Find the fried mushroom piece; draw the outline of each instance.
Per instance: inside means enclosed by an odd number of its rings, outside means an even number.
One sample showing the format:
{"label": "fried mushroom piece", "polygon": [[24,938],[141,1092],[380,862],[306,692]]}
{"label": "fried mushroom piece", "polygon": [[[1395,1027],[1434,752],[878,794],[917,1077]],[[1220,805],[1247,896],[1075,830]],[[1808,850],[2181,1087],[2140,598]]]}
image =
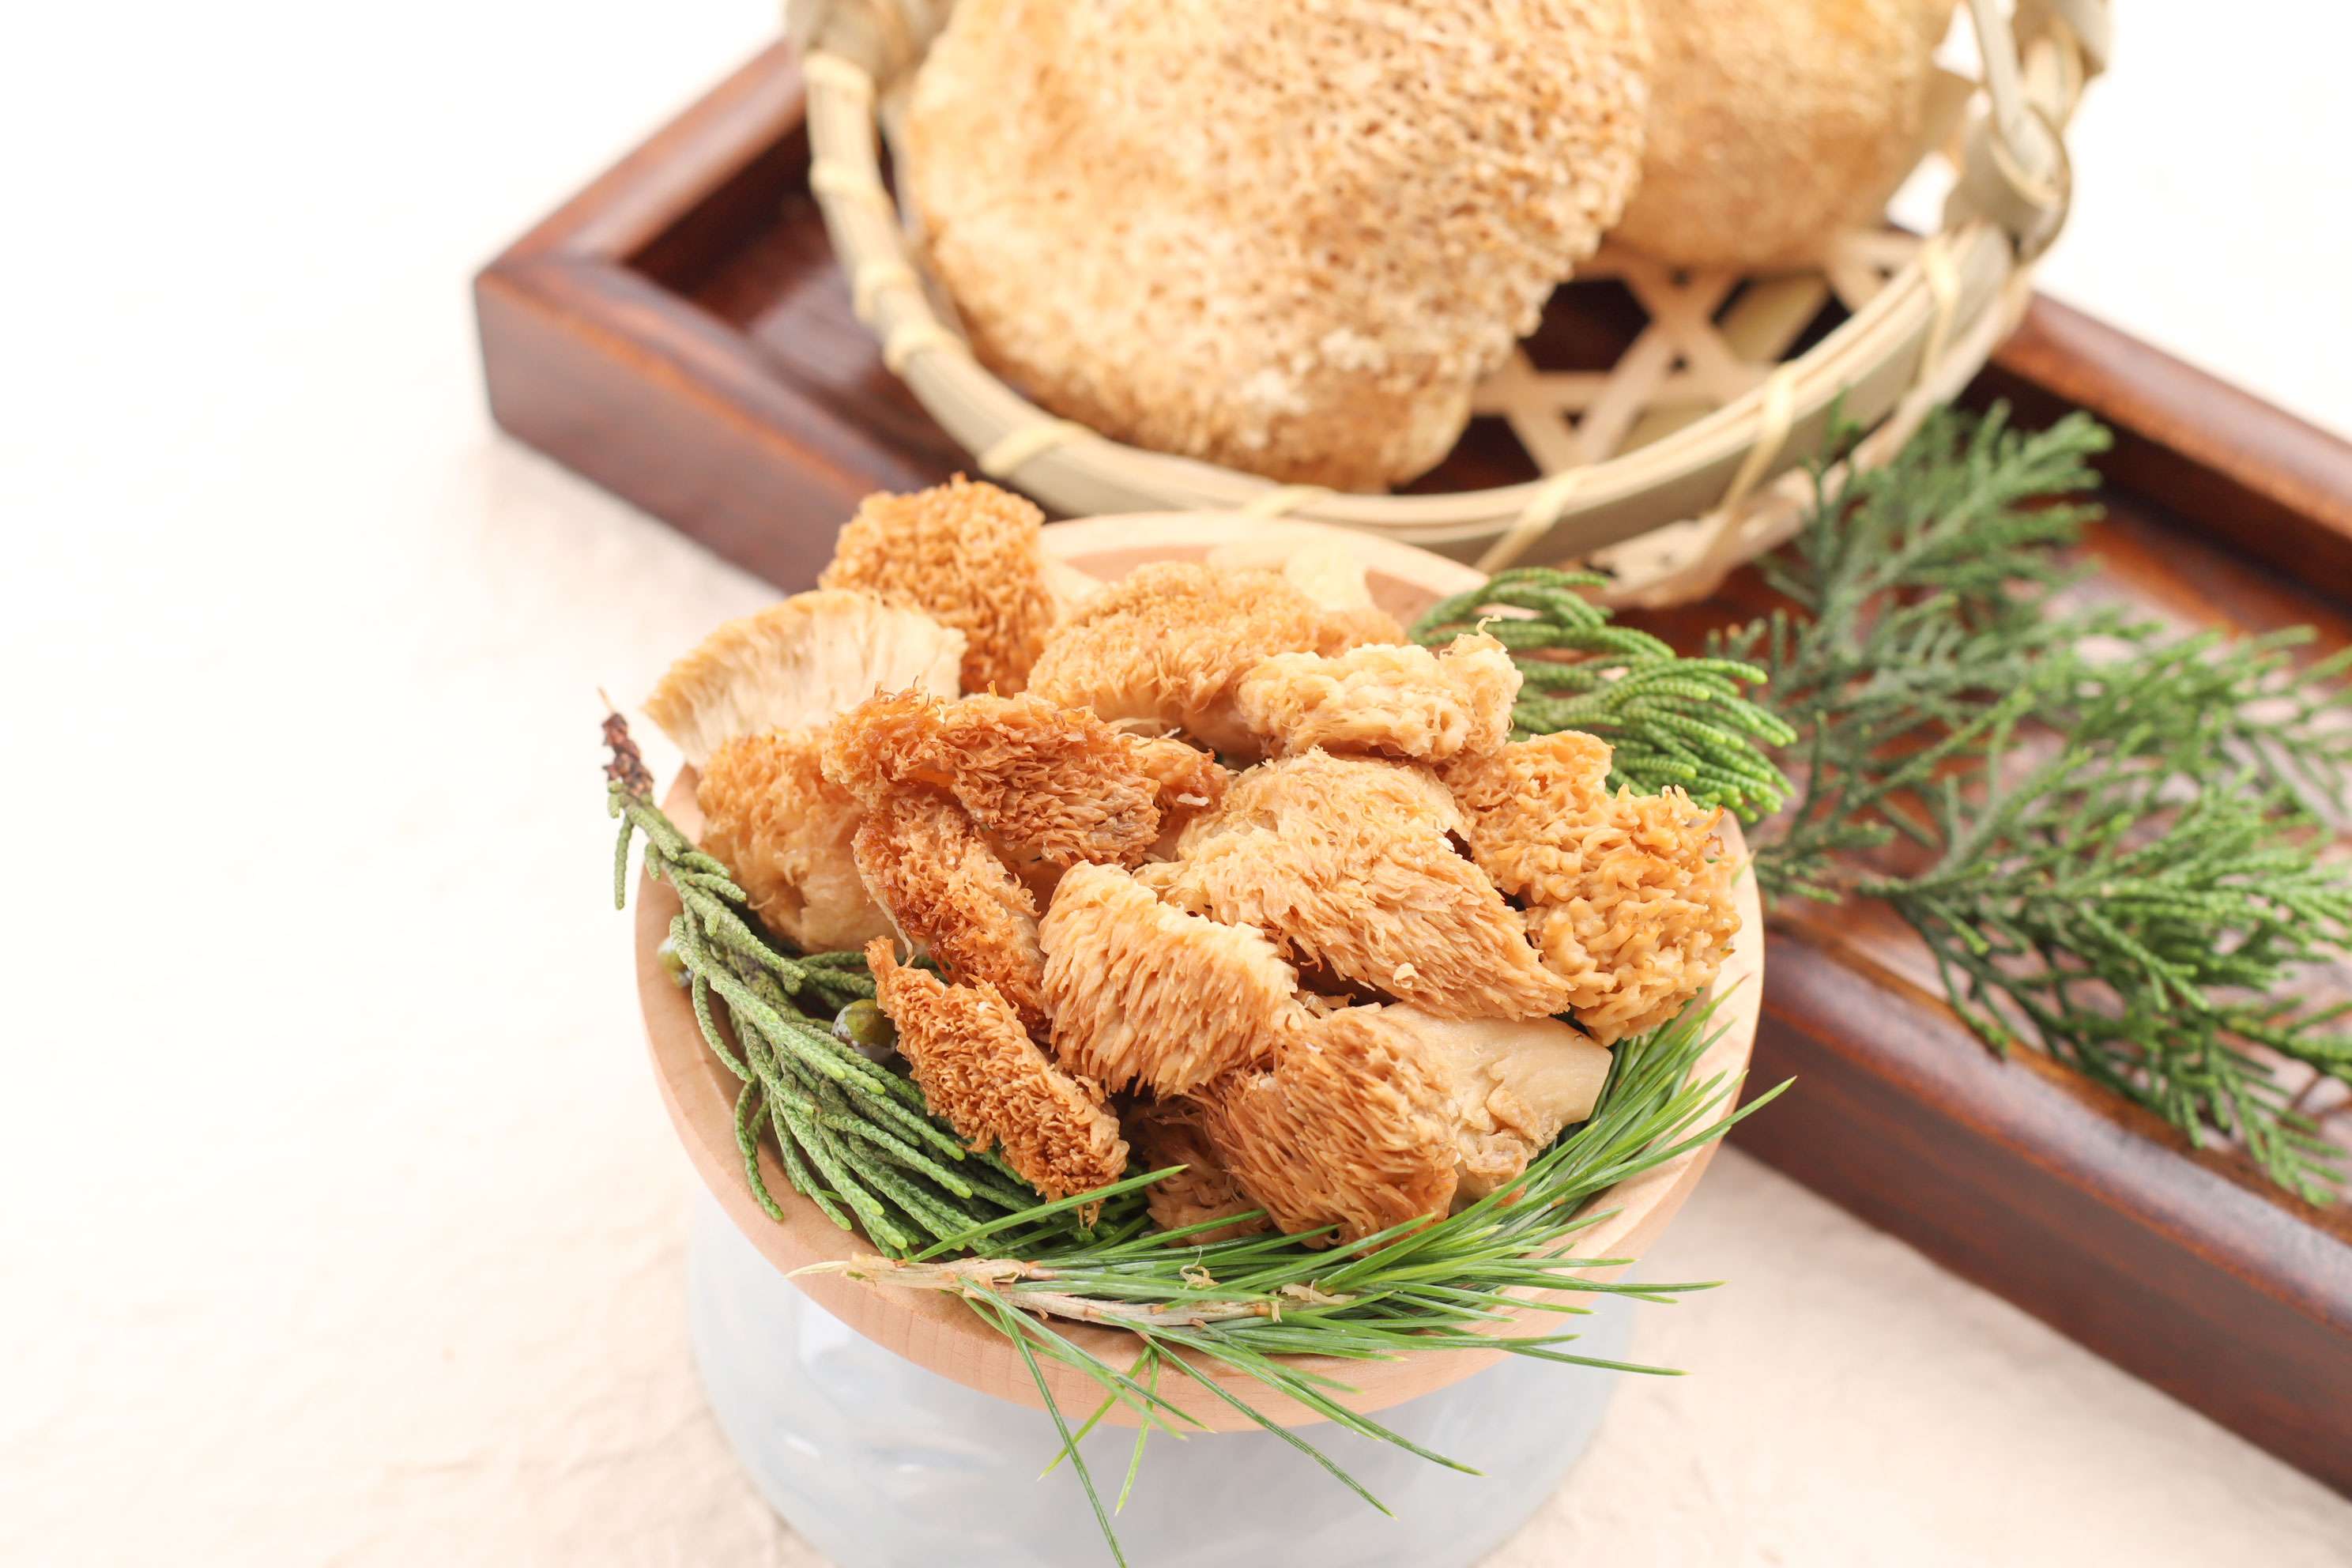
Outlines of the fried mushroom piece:
{"label": "fried mushroom piece", "polygon": [[[1164,1232],[1250,1214],[1261,1205],[1243,1192],[1221,1165],[1201,1122],[1201,1110],[1190,1101],[1139,1101],[1129,1109],[1120,1123],[1135,1160],[1147,1172],[1181,1166],[1181,1170],[1145,1188],[1149,1209],[1156,1227]],[[1251,1217],[1189,1235],[1168,1237],[1166,1246],[1202,1246],[1270,1230],[1274,1222],[1261,1212]]]}
{"label": "fried mushroom piece", "polygon": [[822,590],[793,596],[754,615],[724,623],[668,670],[645,704],[646,710],[698,769],[723,742],[739,736],[817,728],[879,690],[919,689],[954,696],[966,647],[964,636],[914,608],[887,605],[870,594]]}
{"label": "fried mushroom piece", "polygon": [[1335,658],[1286,653],[1258,662],[1237,684],[1234,701],[1240,720],[1277,754],[1291,754],[1318,746],[1339,752],[1366,751],[1427,761],[1492,753],[1507,743],[1521,676],[1501,642],[1481,634],[1457,637],[1442,653],[1414,645],[1361,647]]}
{"label": "fried mushroom piece", "polygon": [[1140,763],[1136,744],[1086,710],[1058,707],[1032,694],[1012,697],[978,696],[945,704],[918,692],[872,699],[835,722],[824,761],[828,777],[870,805],[911,784],[950,793],[1003,855],[1016,864],[1037,858],[1059,868],[1081,862],[1132,864],[1141,859],[1160,833],[1160,780]]}
{"label": "fried mushroom piece", "polygon": [[1418,1218],[1431,1224],[1449,1212],[1458,1183],[1452,1097],[1443,1068],[1379,1022],[1380,1008],[1360,1007],[1339,1011],[1286,1039],[1272,1068],[1231,1073],[1205,1087],[1192,1101],[1215,1155],[1234,1184],[1266,1210],[1281,1231],[1295,1235],[1336,1226],[1339,1243],[1352,1242]]}
{"label": "fried mushroom piece", "polygon": [[1740,922],[1731,894],[1738,865],[1710,835],[1721,811],[1696,808],[1679,789],[1651,796],[1606,790],[1611,748],[1592,735],[1566,731],[1509,745],[1496,757],[1456,762],[1444,773],[1465,812],[1472,854],[1496,886],[1525,902],[1527,927],[1550,969],[1570,983],[1574,1015],[1603,1045],[1657,1026],[1713,982]]}
{"label": "fried mushroom piece", "polygon": [[1255,753],[1255,742],[1234,712],[1233,688],[1261,659],[1285,652],[1339,653],[1382,636],[1401,637],[1394,622],[1377,610],[1327,611],[1270,572],[1221,572],[1198,563],[1162,561],[1139,567],[1088,599],[1053,636],[1031,674],[1030,690],[1061,706],[1088,708],[1107,721],[1143,721],[1161,729],[1183,729],[1221,752]]}
{"label": "fried mushroom piece", "polygon": [[1043,956],[1038,945],[1035,906],[1031,894],[993,853],[966,814],[951,800],[925,789],[889,795],[871,810],[852,841],[856,866],[867,889],[908,941],[923,944],[960,984],[991,985],[1034,1037],[1046,1039],[1048,1025],[1042,993]]}
{"label": "fried mushroom piece", "polygon": [[1118,1180],[1127,1169],[1128,1147],[1097,1088],[1056,1069],[1025,1031],[1013,1009],[991,984],[949,985],[927,971],[898,963],[887,940],[877,940],[866,948],[881,1008],[897,1027],[898,1046],[929,1106],[977,1151],[998,1145],[1011,1168],[1052,1200],[1089,1191]]}
{"label": "fried mushroom piece", "polygon": [[971,482],[959,475],[944,485],[906,495],[877,494],[867,497],[838,536],[834,559],[819,579],[821,587],[859,589],[918,607],[968,637],[961,668],[962,691],[1021,691],[1058,612],[1055,581],[1038,541],[1044,515],[1031,501],[983,482]]}
{"label": "fried mushroom piece", "polygon": [[1255,768],[1236,780],[1218,812],[1186,829],[1176,862],[1143,866],[1137,877],[1171,904],[1227,924],[1254,926],[1276,941],[1292,959],[1448,1017],[1532,1017],[1563,1011],[1571,993],[1529,944],[1521,920],[1481,870],[1457,854],[1448,836],[1463,827],[1460,809],[1433,774],[1410,763],[1333,756],[1318,750]]}
{"label": "fried mushroom piece", "polygon": [[704,765],[698,785],[698,803],[707,821],[700,846],[728,866],[766,926],[809,952],[854,949],[891,930],[890,920],[866,891],[855,859],[852,842],[864,813],[857,801],[825,778],[822,770],[824,733],[810,730],[738,737],[720,745]]}
{"label": "fried mushroom piece", "polygon": [[1297,974],[1259,931],[1223,924],[1169,906],[1129,876],[1110,867],[1079,866],[1065,874],[1038,931],[1045,961],[1044,990],[1055,1058],[1065,1067],[1121,1093],[1139,1084],[1163,1098],[1182,1095],[1221,1073],[1268,1058],[1282,1032],[1307,1025],[1309,1016],[1296,999]]}

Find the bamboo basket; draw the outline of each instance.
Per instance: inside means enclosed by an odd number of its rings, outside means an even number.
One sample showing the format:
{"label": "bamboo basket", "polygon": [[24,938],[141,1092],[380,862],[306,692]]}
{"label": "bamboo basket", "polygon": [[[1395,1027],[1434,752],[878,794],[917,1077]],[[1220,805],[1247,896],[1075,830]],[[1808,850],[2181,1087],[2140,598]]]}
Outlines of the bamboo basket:
{"label": "bamboo basket", "polygon": [[[1423,548],[1491,573],[1515,563],[1590,562],[1613,575],[1606,601],[1654,606],[1705,595],[1733,567],[1792,536],[1811,488],[1802,466],[1821,449],[1834,410],[1869,431],[1852,459],[1869,467],[1893,455],[1929,409],[1957,395],[2015,324],[2029,300],[2032,265],[2063,228],[2072,188],[2063,135],[2087,80],[2105,65],[2111,35],[2105,0],[2021,0],[2011,16],[1993,0],[1967,0],[1983,67],[1978,80],[1938,70],[1918,155],[1947,157],[1955,175],[1939,231],[1923,240],[1891,227],[1828,236],[1811,270],[1764,277],[1672,269],[1607,246],[1576,277],[1622,280],[1650,317],[1639,338],[1606,374],[1539,372],[1523,350],[1477,390],[1472,412],[1504,418],[1543,477],[1496,489],[1412,495],[1339,494],[1124,445],[1037,407],[980,364],[952,324],[944,292],[920,270],[906,221],[882,180],[879,144],[894,97],[946,18],[953,0],[788,0],[787,26],[805,52],[812,186],[852,288],[856,311],[879,337],[886,363],[985,473],[1070,516],[1211,510],[1329,523]],[[1832,299],[1851,314],[1795,358],[1782,355]]]}
{"label": "bamboo basket", "polygon": [[[656,1078],[674,1126],[698,1173],[735,1226],[817,1304],[882,1347],[968,1387],[1025,1405],[1043,1407],[1033,1379],[1012,1342],[948,1295],[856,1283],[839,1274],[797,1272],[873,1250],[864,1237],[840,1229],[791,1186],[769,1147],[760,1154],[768,1186],[784,1213],[781,1224],[768,1218],[748,1191],[733,1119],[737,1083],[708,1050],[689,1001],[659,962],[657,950],[681,906],[668,885],[641,879],[636,894],[635,941],[638,991]],[[1092,519],[1048,525],[1044,531],[1047,553],[1094,576],[1110,580],[1149,561],[1203,558],[1214,545],[1257,536],[1265,525],[1255,518],[1228,514]],[[1705,1173],[1717,1145],[1711,1142],[1592,1197],[1584,1212],[1596,1217],[1574,1240],[1580,1256],[1639,1258],[1667,1225]],[[1692,1070],[1693,1081],[1736,1080],[1746,1071],[1759,1021],[1766,941],[1754,871],[1743,867],[1733,893],[1742,923],[1715,984],[1717,1037]],[[1433,1350],[1373,1363],[1286,1355],[1289,1363],[1334,1378],[1347,1390],[1333,1396],[1354,1410],[1371,1413],[1439,1389],[1499,1362],[1504,1351]],[[1392,542],[1349,540],[1377,605],[1407,623],[1444,596],[1479,584],[1475,571]],[[1187,1355],[1203,1375],[1286,1425],[1311,1425],[1324,1418],[1230,1369]],[[1191,1379],[1171,1379],[1163,1394],[1209,1430],[1240,1430],[1247,1420]],[[1056,1327],[1098,1357],[1123,1366],[1134,1357],[1133,1338],[1118,1329],[1057,1321]],[[1040,1363],[1062,1409],[1084,1412],[1099,1401],[1100,1391],[1080,1373],[1050,1359]],[[702,829],[690,769],[672,785],[663,807],[690,837]],[[1531,1307],[1490,1331],[1522,1336],[1558,1330],[1557,1316]],[[1727,854],[1746,855],[1738,825],[1727,816],[1718,828]],[[1105,1419],[1132,1426],[1135,1415],[1122,1404]],[[1622,1266],[1583,1270],[1593,1279],[1615,1279]],[[1706,1117],[1711,1127],[1732,1112],[1727,1098]]]}

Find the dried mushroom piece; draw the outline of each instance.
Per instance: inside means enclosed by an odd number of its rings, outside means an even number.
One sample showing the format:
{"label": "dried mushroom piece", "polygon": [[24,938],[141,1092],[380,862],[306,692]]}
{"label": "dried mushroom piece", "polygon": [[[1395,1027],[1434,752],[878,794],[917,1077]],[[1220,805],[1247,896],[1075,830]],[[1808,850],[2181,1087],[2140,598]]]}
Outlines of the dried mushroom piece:
{"label": "dried mushroom piece", "polygon": [[1297,973],[1258,931],[1218,923],[1163,904],[1151,891],[1115,868],[1081,865],[1065,875],[1038,931],[1045,959],[1044,988],[1056,1060],[1118,1093],[1139,1085],[1163,1098],[1182,1095],[1219,1074],[1268,1058],[1282,1032],[1306,1026],[1309,1016],[1296,999]]}
{"label": "dried mushroom piece", "polygon": [[1738,866],[1710,832],[1722,813],[1696,806],[1677,789],[1654,796],[1607,793],[1610,747],[1591,735],[1566,731],[1509,745],[1495,757],[1458,762],[1444,775],[1465,810],[1471,852],[1496,886],[1526,903],[1526,923],[1548,966],[1569,983],[1575,1017],[1604,1044],[1658,1026],[1713,982],[1740,922],[1731,893]]}
{"label": "dried mushroom piece", "polygon": [[1500,641],[1482,634],[1458,637],[1441,653],[1413,645],[1362,647],[1334,658],[1307,654],[1281,654],[1261,661],[1235,687],[1236,709],[1242,721],[1280,755],[1319,747],[1337,752],[1370,752],[1426,761],[1493,753],[1507,743],[1522,677]]}
{"label": "dried mushroom piece", "polygon": [[1926,124],[1935,50],[1946,34],[1953,7],[1948,0],[1652,0],[1645,8],[1655,55],[1640,184],[1612,237],[1674,266],[1745,268],[1805,258],[1844,227],[1876,226]]}
{"label": "dried mushroom piece", "polygon": [[1369,639],[1373,630],[1363,619],[1380,611],[1327,612],[1273,574],[1218,571],[1196,563],[1166,562],[1143,565],[1092,597],[1053,635],[1031,675],[1031,690],[1061,706],[1087,708],[1108,721],[1141,721],[1161,729],[1181,729],[1222,752],[1255,753],[1255,742],[1234,710],[1233,688],[1259,660],[1281,652],[1342,652]]}
{"label": "dried mushroom piece", "polygon": [[644,708],[698,769],[725,742],[744,735],[818,728],[879,690],[919,689],[954,696],[966,638],[917,609],[890,605],[869,594],[822,590],[793,596],[757,614],[723,624],[667,671]]}
{"label": "dried mushroom piece", "polygon": [[1101,588],[1103,581],[1048,552],[1041,552],[1044,575],[1052,603],[1053,624],[1057,625],[1068,618],[1085,600]]}
{"label": "dried mushroom piece", "polygon": [[1227,924],[1256,927],[1297,958],[1355,984],[1446,1017],[1546,1016],[1566,1009],[1570,992],[1530,947],[1522,922],[1485,873],[1456,852],[1448,836],[1464,826],[1454,800],[1428,771],[1405,763],[1310,752],[1259,766],[1238,778],[1219,811],[1185,830],[1178,861],[1140,868],[1137,876],[1171,903]]}
{"label": "dried mushroom piece", "polygon": [[819,579],[823,588],[856,588],[919,608],[968,638],[960,669],[962,691],[1020,691],[1058,613],[1055,584],[1038,539],[1044,515],[1032,502],[990,485],[956,477],[947,484],[908,495],[869,495],[838,537],[834,560]]}
{"label": "dried mushroom piece", "polygon": [[945,704],[917,692],[870,700],[835,722],[826,751],[827,775],[870,805],[913,785],[950,793],[1001,852],[1017,864],[1035,858],[1059,868],[1081,862],[1132,864],[1141,859],[1161,832],[1160,780],[1143,766],[1134,742],[1113,731],[1089,711],[1055,706],[1032,694],[1012,697],[978,696]]}
{"label": "dried mushroom piece", "polygon": [[1276,529],[1214,547],[1204,559],[1204,563],[1215,569],[1274,571],[1309,599],[1326,610],[1355,610],[1374,608],[1366,568],[1346,544],[1321,529],[1294,526]]}
{"label": "dried mushroom piece", "polygon": [[1458,1163],[1451,1093],[1443,1068],[1378,1023],[1381,1008],[1344,1009],[1286,1038],[1271,1069],[1241,1071],[1213,1081],[1192,1099],[1202,1126],[1230,1179],[1265,1209],[1286,1234],[1302,1234],[1337,1226],[1340,1243],[1353,1242],[1417,1218],[1433,1223],[1449,1212],[1456,1189]]}
{"label": "dried mushroom piece", "polygon": [[1300,482],[1372,490],[1423,471],[1446,454],[1467,419],[1471,389],[1536,322],[1543,302],[1618,216],[1638,174],[1648,48],[1634,0],[1460,0],[1102,4],[1096,0],[961,0],[917,75],[908,112],[903,183],[978,355],[1046,406],[1119,439]]}
{"label": "dried mushroom piece", "polygon": [[1031,894],[991,849],[969,817],[952,800],[926,790],[913,790],[887,797],[871,810],[853,840],[856,865],[868,890],[908,941],[919,943],[961,984],[987,984],[1010,1005],[1024,1027],[1042,1040],[1048,1027],[1042,991],[1043,956],[1038,945],[1035,906]]}
{"label": "dried mushroom piece", "polygon": [[821,766],[825,736],[816,730],[738,737],[722,744],[707,760],[698,784],[698,803],[707,821],[701,847],[729,867],[765,925],[807,952],[854,949],[892,930],[887,915],[869,896],[856,862],[852,843],[864,814],[856,800],[825,779]]}
{"label": "dried mushroom piece", "polygon": [[1214,809],[1222,801],[1234,775],[1211,754],[1174,736],[1149,737],[1120,733],[1137,766],[1154,781],[1164,826],[1184,825],[1196,816]]}
{"label": "dried mushroom piece", "polygon": [[1031,1038],[1014,1011],[990,984],[948,985],[927,971],[898,963],[887,941],[877,940],[866,949],[881,1007],[898,1029],[898,1044],[929,1106],[978,1151],[996,1144],[1013,1170],[1051,1199],[1088,1192],[1121,1179],[1129,1150],[1097,1089],[1056,1069]]}
{"label": "dried mushroom piece", "polygon": [[1368,1022],[1436,1069],[1450,1095],[1457,1159],[1457,1202],[1476,1201],[1513,1180],[1567,1127],[1590,1117],[1611,1069],[1611,1051],[1558,1019],[1446,1019],[1404,1005],[1381,1008]]}
{"label": "dried mushroom piece", "polygon": [[1201,1121],[1202,1111],[1191,1102],[1161,1102],[1144,1100],[1129,1109],[1120,1122],[1135,1161],[1146,1172],[1183,1167],[1145,1189],[1150,1212],[1157,1228],[1170,1232],[1223,1218],[1235,1222],[1167,1240],[1169,1246],[1197,1247],[1268,1231],[1274,1224],[1223,1169]]}

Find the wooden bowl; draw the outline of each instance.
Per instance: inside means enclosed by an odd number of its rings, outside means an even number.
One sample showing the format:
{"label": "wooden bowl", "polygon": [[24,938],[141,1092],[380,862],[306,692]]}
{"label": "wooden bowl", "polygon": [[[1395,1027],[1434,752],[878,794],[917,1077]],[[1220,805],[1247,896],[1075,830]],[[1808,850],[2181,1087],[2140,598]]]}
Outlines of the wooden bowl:
{"label": "wooden bowl", "polygon": [[[787,1272],[873,1249],[861,1236],[841,1230],[791,1189],[771,1150],[762,1146],[762,1171],[786,1217],[772,1222],[748,1192],[734,1134],[733,1106],[739,1085],[702,1041],[687,994],[673,984],[656,953],[680,906],[669,886],[640,879],[635,931],[639,992],[656,1078],[676,1129],[702,1179],[736,1226],[776,1267]],[[1036,1408],[1041,1403],[1028,1370],[1010,1342],[961,1302],[937,1292],[886,1289],[828,1274],[798,1276],[796,1282],[818,1304],[871,1340],[966,1386]],[[1262,535],[1270,525],[1257,517],[1190,513],[1095,519],[1047,526],[1044,536],[1051,554],[1097,576],[1114,577],[1147,560],[1197,559],[1219,543]],[[1595,1196],[1589,1209],[1617,1211],[1576,1236],[1581,1256],[1638,1258],[1670,1220],[1706,1168],[1712,1142]],[[1742,925],[1715,989],[1727,999],[1716,1016],[1724,1032],[1693,1070],[1698,1079],[1745,1071],[1759,1015],[1764,940],[1755,879],[1743,870],[1736,892]],[[1484,580],[1470,568],[1407,546],[1325,528],[1366,563],[1374,600],[1406,622],[1437,600]],[[1297,1358],[1356,1390],[1341,1402],[1371,1412],[1446,1385],[1490,1365],[1506,1352],[1431,1351],[1384,1363]],[[1212,1429],[1236,1429],[1247,1422],[1189,1379],[1166,1379],[1160,1392]],[[1286,1426],[1323,1419],[1225,1368],[1202,1368]],[[1126,1332],[1056,1321],[1055,1327],[1115,1366],[1133,1361],[1137,1344]],[[1046,1376],[1064,1412],[1091,1410],[1101,1394],[1084,1374],[1047,1361]],[[691,769],[674,784],[664,807],[689,836],[701,828]],[[1527,1334],[1560,1331],[1559,1316],[1530,1310],[1496,1331]],[[1727,849],[1745,853],[1737,826],[1727,816],[1720,830]],[[1120,1405],[1109,1418],[1131,1426],[1133,1416]],[[1620,1269],[1596,1269],[1591,1278],[1612,1279]],[[1713,1117],[1729,1114],[1728,1096]]]}

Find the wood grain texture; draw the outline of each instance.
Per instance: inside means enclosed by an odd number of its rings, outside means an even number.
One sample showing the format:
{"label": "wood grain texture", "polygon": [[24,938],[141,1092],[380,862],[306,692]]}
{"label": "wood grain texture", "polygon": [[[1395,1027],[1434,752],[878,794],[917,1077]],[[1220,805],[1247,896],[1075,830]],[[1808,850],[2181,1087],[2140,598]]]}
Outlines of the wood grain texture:
{"label": "wood grain texture", "polygon": [[[2230,1150],[2196,1150],[2115,1096],[2038,1058],[1992,1059],[1937,1003],[1915,939],[1882,914],[1854,910],[1832,922],[1784,921],[1775,937],[1773,1013],[1759,1047],[1759,1081],[1799,1071],[1800,1087],[1739,1133],[1744,1146],[2283,1457],[2349,1491],[2352,1220],[2285,1199]],[[807,585],[860,495],[935,482],[966,462],[882,365],[826,244],[807,189],[798,71],[782,47],[765,52],[509,248],[477,281],[492,411],[509,431],[787,590]],[[2093,590],[2180,625],[2319,625],[2321,653],[2352,637],[2352,447],[2068,308],[2040,299],[1967,396],[1975,405],[2007,398],[2029,424],[2084,407],[2115,427]],[[1538,364],[1566,371],[1610,363],[1642,323],[1622,286],[1597,281],[1566,287],[1532,342]],[[1445,467],[1411,489],[1515,483],[1533,471],[1498,420],[1476,420]],[[1752,573],[1741,573],[1707,603],[1643,617],[1682,647],[1772,602]],[[1833,312],[1809,327],[1800,347],[1833,325]]]}
{"label": "wood grain texture", "polygon": [[[739,1085],[703,1042],[688,997],[669,978],[655,953],[680,907],[669,887],[640,879],[635,928],[638,988],[657,1081],[675,1126],[698,1173],[732,1221],[772,1263],[787,1273],[872,1250],[793,1192],[772,1152],[762,1148],[762,1173],[786,1215],[782,1224],[767,1218],[748,1192],[731,1113]],[[796,1274],[801,1288],[834,1315],[877,1342],[971,1388],[1034,1406],[1041,1405],[1034,1384],[1012,1344],[962,1304],[938,1292],[888,1289],[827,1274]],[[1083,571],[1108,578],[1150,559],[1199,559],[1216,542],[1264,531],[1259,519],[1184,516],[1098,520],[1048,528],[1048,548]],[[1706,1169],[1716,1145],[1710,1143],[1595,1196],[1585,1212],[1605,1215],[1575,1237],[1578,1256],[1638,1258],[1671,1219]],[[1763,931],[1754,878],[1744,874],[1737,891],[1743,928],[1717,981],[1719,1037],[1692,1070],[1698,1079],[1744,1071],[1762,1005]],[[1354,1389],[1341,1402],[1369,1413],[1435,1390],[1491,1365],[1506,1352],[1428,1352],[1388,1362],[1361,1363],[1324,1357],[1286,1358]],[[1479,578],[1454,563],[1393,544],[1367,553],[1374,599],[1393,613],[1409,616]],[[1190,1356],[1199,1371],[1289,1426],[1324,1419],[1239,1373]],[[1212,1430],[1239,1430],[1247,1421],[1192,1380],[1170,1380],[1161,1392]],[[1135,1357],[1136,1341],[1118,1331],[1057,1321],[1056,1327],[1108,1363],[1124,1366]],[[1082,1373],[1049,1362],[1045,1367],[1058,1404],[1071,1414],[1094,1407],[1101,1394]],[[690,836],[700,829],[690,770],[671,788],[664,808]],[[1531,1308],[1493,1331],[1526,1335],[1558,1331],[1558,1316]],[[1735,825],[1727,825],[1727,848],[1745,853]],[[1622,1268],[1587,1270],[1594,1279],[1614,1279]],[[1110,1419],[1131,1426],[1134,1416],[1120,1405]],[[1706,1124],[1730,1112],[1727,1098]]]}
{"label": "wood grain texture", "polygon": [[2339,602],[2352,602],[2352,445],[2060,302],[2040,297],[1976,385],[1972,401],[2008,396],[2038,423],[2075,406],[2092,411],[2116,433],[2116,447],[2098,465],[2113,484],[2155,502],[2242,553],[2286,571]]}

